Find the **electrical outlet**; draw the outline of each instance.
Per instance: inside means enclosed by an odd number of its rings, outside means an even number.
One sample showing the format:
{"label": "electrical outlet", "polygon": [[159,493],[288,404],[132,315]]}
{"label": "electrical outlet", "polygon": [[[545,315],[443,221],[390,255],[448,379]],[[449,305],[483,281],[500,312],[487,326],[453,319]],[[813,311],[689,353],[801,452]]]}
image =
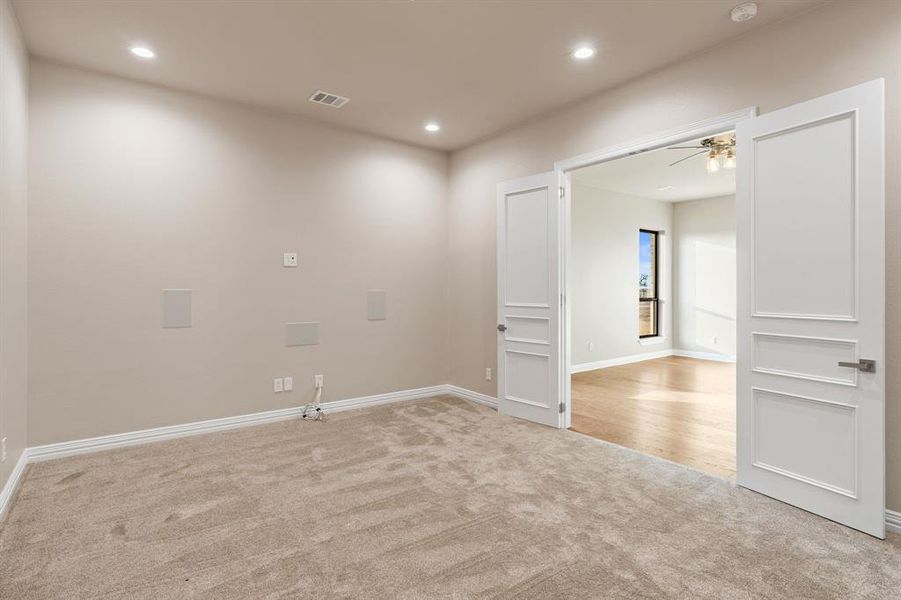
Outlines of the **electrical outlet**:
{"label": "electrical outlet", "polygon": [[284,253],[283,258],[283,267],[298,267],[298,255],[295,253]]}
{"label": "electrical outlet", "polygon": [[0,462],[5,462],[7,458],[7,437],[3,437],[0,441]]}
{"label": "electrical outlet", "polygon": [[492,370],[490,367],[485,369],[485,378],[488,382],[492,380]]}
{"label": "electrical outlet", "polygon": [[283,379],[283,387],[284,391],[292,391],[293,389],[293,377],[286,377],[284,378]]}
{"label": "electrical outlet", "polygon": [[324,387],[324,376],[321,374],[316,374],[318,375],[314,375],[314,387],[316,388],[320,388]]}
{"label": "electrical outlet", "polygon": [[281,378],[275,378],[273,382],[273,391],[276,393],[282,392],[284,389],[284,380]]}
{"label": "electrical outlet", "polygon": [[712,336],[712,342],[714,345],[717,344],[717,336]]}
{"label": "electrical outlet", "polygon": [[590,351],[594,351],[594,345],[592,341],[589,341],[588,344],[588,350]]}

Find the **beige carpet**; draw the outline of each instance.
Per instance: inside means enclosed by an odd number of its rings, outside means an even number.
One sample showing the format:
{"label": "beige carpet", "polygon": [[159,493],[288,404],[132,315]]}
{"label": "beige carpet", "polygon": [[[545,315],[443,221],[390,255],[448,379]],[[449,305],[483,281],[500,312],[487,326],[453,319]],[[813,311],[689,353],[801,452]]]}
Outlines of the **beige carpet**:
{"label": "beige carpet", "polygon": [[901,587],[901,542],[877,540],[706,475],[569,432],[554,430],[499,416],[490,410],[447,397],[337,414],[324,424],[292,421],[35,464],[30,469],[0,533],[0,594],[4,598],[450,598],[898,598]]}

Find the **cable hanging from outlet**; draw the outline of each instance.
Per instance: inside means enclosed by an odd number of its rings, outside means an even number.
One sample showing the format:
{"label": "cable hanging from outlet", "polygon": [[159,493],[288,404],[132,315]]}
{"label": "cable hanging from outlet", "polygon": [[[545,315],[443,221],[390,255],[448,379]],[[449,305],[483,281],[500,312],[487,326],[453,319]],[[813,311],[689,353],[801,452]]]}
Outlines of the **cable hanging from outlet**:
{"label": "cable hanging from outlet", "polygon": [[312,402],[304,406],[301,415],[301,419],[309,421],[325,421],[326,413],[322,410],[321,405],[322,395],[324,386],[321,380],[317,377],[315,381],[315,392]]}

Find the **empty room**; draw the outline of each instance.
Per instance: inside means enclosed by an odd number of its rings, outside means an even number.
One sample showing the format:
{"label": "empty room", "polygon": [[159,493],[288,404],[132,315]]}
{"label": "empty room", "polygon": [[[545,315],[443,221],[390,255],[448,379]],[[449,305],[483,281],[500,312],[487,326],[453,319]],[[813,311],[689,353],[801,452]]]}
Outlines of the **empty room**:
{"label": "empty room", "polygon": [[735,345],[736,335],[735,170],[737,166],[735,133],[730,131],[574,170],[571,191],[570,360],[573,430],[722,477],[735,478]]}
{"label": "empty room", "polygon": [[0,600],[119,598],[897,598],[901,583],[901,44],[901,3],[890,0],[422,0],[0,0]]}

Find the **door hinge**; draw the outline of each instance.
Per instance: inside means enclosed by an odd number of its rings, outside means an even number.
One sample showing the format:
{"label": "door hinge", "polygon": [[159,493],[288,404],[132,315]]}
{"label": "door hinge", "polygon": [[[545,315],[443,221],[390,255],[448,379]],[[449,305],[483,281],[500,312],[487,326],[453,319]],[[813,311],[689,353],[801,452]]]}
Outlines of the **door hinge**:
{"label": "door hinge", "polygon": [[561,402],[559,405],[559,412],[560,414],[564,414],[565,412],[565,403]]}

